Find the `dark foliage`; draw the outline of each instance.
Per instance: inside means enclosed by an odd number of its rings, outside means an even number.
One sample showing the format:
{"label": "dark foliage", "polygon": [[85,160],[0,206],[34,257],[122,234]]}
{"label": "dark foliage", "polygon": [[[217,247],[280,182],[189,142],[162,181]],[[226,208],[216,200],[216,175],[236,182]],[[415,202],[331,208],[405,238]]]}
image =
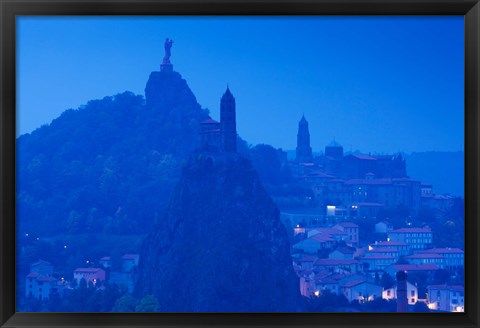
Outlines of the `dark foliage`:
{"label": "dark foliage", "polygon": [[196,147],[198,140],[198,122],[209,117],[207,111],[202,109],[185,82],[177,72],[165,73],[153,72],[147,84],[147,107],[143,98],[128,92],[99,100],[91,101],[78,110],[67,110],[50,124],[18,138],[17,143],[18,162],[17,208],[19,232],[36,232],[44,236],[62,233],[74,234],[88,232],[121,234],[142,233],[148,231],[154,221],[160,214],[177,180],[180,169],[189,153]]}

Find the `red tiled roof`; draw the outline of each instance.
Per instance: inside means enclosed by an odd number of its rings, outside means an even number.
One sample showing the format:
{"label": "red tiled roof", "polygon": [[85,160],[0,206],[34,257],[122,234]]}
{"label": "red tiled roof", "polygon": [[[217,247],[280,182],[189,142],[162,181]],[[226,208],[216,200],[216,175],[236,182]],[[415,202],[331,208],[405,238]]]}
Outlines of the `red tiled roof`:
{"label": "red tiled roof", "polygon": [[104,256],[106,257],[103,257],[99,260],[103,261],[107,261],[111,259],[109,256]]}
{"label": "red tiled roof", "polygon": [[74,270],[74,272],[89,273],[94,273],[99,271],[103,271],[102,269],[98,268],[78,268]]}
{"label": "red tiled roof", "polygon": [[49,282],[54,280],[54,278],[52,277],[41,277],[37,278],[38,281],[45,282]]}
{"label": "red tiled roof", "polygon": [[332,252],[334,251],[338,251],[344,254],[354,254],[355,252],[354,250],[344,247],[340,248],[338,248],[332,251]]}
{"label": "red tiled roof", "polygon": [[438,254],[447,253],[459,253],[463,254],[464,252],[464,251],[458,248],[434,248],[430,249],[422,251],[422,253],[434,253]]}
{"label": "red tiled roof", "polygon": [[349,282],[343,285],[341,286],[345,288],[350,288],[364,283],[367,281],[365,280],[358,280],[350,282]]}
{"label": "red tiled roof", "polygon": [[391,266],[392,268],[398,271],[428,271],[439,270],[439,266],[432,264],[395,264]]}
{"label": "red tiled roof", "polygon": [[407,256],[404,257],[407,259],[414,259],[431,258],[437,258],[442,259],[445,257],[439,254],[429,253],[422,253],[420,254],[415,254]]}
{"label": "red tiled roof", "polygon": [[25,277],[30,278],[36,278],[38,277],[38,273],[34,272],[30,273]]}
{"label": "red tiled roof", "polygon": [[346,233],[338,229],[331,227],[333,228],[317,228],[312,230],[312,231],[315,230],[319,232],[319,234],[326,235],[347,235]]}
{"label": "red tiled roof", "polygon": [[397,252],[399,251],[395,248],[382,247],[378,248],[375,248],[367,252],[368,253],[392,253]]}
{"label": "red tiled roof", "polygon": [[432,232],[430,228],[401,228],[399,229],[393,230],[389,233],[430,233]]}
{"label": "red tiled roof", "polygon": [[392,241],[381,241],[376,244],[372,244],[371,246],[373,247],[378,246],[408,246],[408,244],[402,242]]}
{"label": "red tiled roof", "polygon": [[326,284],[337,284],[339,283],[338,280],[336,280],[330,277],[326,277],[326,278],[319,279],[318,278],[317,283]]}
{"label": "red tiled roof", "polygon": [[374,255],[369,255],[361,258],[361,260],[376,259],[394,259],[394,257],[387,255],[376,254]]}
{"label": "red tiled roof", "polygon": [[139,254],[126,254],[122,256],[122,259],[130,259],[135,260],[139,258]]}
{"label": "red tiled roof", "polygon": [[354,203],[350,204],[353,205],[365,207],[381,207],[385,206],[385,205],[381,203],[367,202],[356,202],[358,203]]}
{"label": "red tiled roof", "polygon": [[360,262],[356,260],[347,260],[327,259],[318,259],[314,264],[315,266],[319,266],[338,265],[345,265],[356,264],[360,264]]}
{"label": "red tiled roof", "polygon": [[460,285],[447,285],[443,284],[445,285],[430,285],[426,287],[429,289],[443,289],[453,291],[464,291],[464,286]]}
{"label": "red tiled roof", "polygon": [[352,222],[340,222],[335,225],[339,225],[343,227],[349,227],[358,228],[358,225]]}
{"label": "red tiled roof", "polygon": [[331,238],[330,235],[318,234],[317,234],[308,238],[308,239],[312,239],[318,242],[324,242],[333,241],[335,240]]}
{"label": "red tiled roof", "polygon": [[321,171],[317,171],[319,170],[312,172],[305,174],[307,175],[302,176],[302,178],[316,177],[319,178],[334,178],[334,176],[327,174]]}
{"label": "red tiled roof", "polygon": [[31,266],[39,264],[44,264],[51,265],[51,263],[47,261],[40,259],[39,260],[31,264],[33,265]]}

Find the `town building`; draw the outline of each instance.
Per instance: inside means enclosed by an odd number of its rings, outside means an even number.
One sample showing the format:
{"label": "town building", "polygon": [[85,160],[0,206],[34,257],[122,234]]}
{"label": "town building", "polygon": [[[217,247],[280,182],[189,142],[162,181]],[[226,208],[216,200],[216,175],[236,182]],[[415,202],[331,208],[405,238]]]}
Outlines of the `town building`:
{"label": "town building", "polygon": [[47,261],[42,260],[38,260],[30,265],[30,273],[26,276],[25,283],[25,295],[27,298],[31,297],[42,300],[48,299],[53,292],[58,292],[58,287],[57,280],[53,276],[53,265]]}
{"label": "town building", "polygon": [[42,260],[38,260],[38,261],[31,264],[30,267],[30,272],[32,273],[36,273],[42,276],[49,276],[53,274],[53,266],[50,262]]}
{"label": "town building", "polygon": [[372,272],[377,271],[382,271],[387,267],[395,263],[396,261],[395,257],[387,255],[375,254],[370,254],[367,256],[365,256],[358,259],[358,260],[366,265],[366,271]]}
{"label": "town building", "polygon": [[339,230],[347,234],[348,238],[347,242],[346,240],[347,245],[353,246],[354,247],[358,246],[359,242],[359,226],[356,224],[352,222],[339,222],[331,228]]}
{"label": "town building", "polygon": [[421,252],[424,253],[435,254],[443,256],[444,260],[444,265],[445,269],[450,270],[456,270],[464,266],[464,251],[458,248],[453,248],[447,247],[449,248],[437,248],[427,249]]}
{"label": "town building", "polygon": [[433,242],[433,236],[432,232],[430,228],[424,227],[426,228],[404,228],[393,230],[388,233],[389,240],[405,243],[409,245],[412,251],[419,250],[423,250],[431,246]]}
{"label": "town building", "polygon": [[407,244],[403,242],[394,241],[390,240],[386,241],[375,242],[374,244],[369,245],[369,248],[374,249],[379,249],[383,248],[394,249],[398,251],[398,255],[401,256],[409,255],[411,252],[410,245]]}
{"label": "town building", "polygon": [[444,269],[445,267],[445,258],[443,255],[432,253],[417,253],[419,254],[414,254],[407,256],[404,257],[405,260],[412,264],[434,264],[438,266],[439,268]]}
{"label": "town building", "polygon": [[373,248],[368,250],[364,255],[365,257],[378,256],[376,255],[388,256],[393,258],[396,260],[398,260],[400,256],[399,250],[397,248],[391,247],[393,248],[383,247],[379,247],[377,248]]}
{"label": "town building", "polygon": [[428,304],[429,309],[437,311],[456,312],[464,312],[464,286],[458,285],[431,285],[427,286]]}
{"label": "town building", "polygon": [[57,281],[54,277],[50,276],[44,276],[38,273],[32,272],[27,275],[26,280],[26,285],[25,294],[27,298],[32,297],[41,300],[48,299],[53,292],[58,290]]}
{"label": "town building", "polygon": [[[417,287],[413,284],[407,281],[407,295],[408,303],[409,305],[413,305],[417,303],[418,299],[418,291]],[[384,289],[383,293],[382,294],[383,299],[390,300],[395,299],[396,301],[397,297],[397,285],[395,285],[390,288]]]}
{"label": "town building", "polygon": [[346,247],[341,247],[343,248],[338,248],[329,253],[329,259],[344,260],[352,260],[354,255],[355,251],[350,248]]}
{"label": "town building", "polygon": [[110,268],[112,266],[112,262],[111,257],[107,256],[104,257],[103,257],[99,260],[99,264],[104,268]]}
{"label": "town building", "polygon": [[332,248],[336,242],[329,237],[316,235],[315,236],[305,239],[293,245],[292,247],[294,250],[309,254],[317,254],[319,250]]}
{"label": "town building", "polygon": [[436,271],[440,270],[440,269],[437,265],[433,264],[394,264],[385,268],[385,272],[392,276],[393,277],[395,277],[397,272],[400,271],[408,272],[413,273],[424,273],[428,277],[432,278],[434,275]]}
{"label": "town building", "polygon": [[347,260],[325,259],[318,259],[313,265],[314,269],[319,270],[317,271],[327,270],[331,272],[346,274],[361,272],[363,271],[362,263],[356,260]]}
{"label": "town building", "polygon": [[362,303],[375,300],[374,299],[382,298],[383,287],[382,287],[370,282],[368,282],[365,280],[358,280],[346,283],[341,286],[340,287],[344,296],[345,296],[350,303],[355,300]]}
{"label": "town building", "polygon": [[139,260],[139,254],[126,254],[122,256],[122,271],[125,272],[129,272],[133,271],[137,266],[138,268]]}
{"label": "town building", "polygon": [[88,287],[89,287],[91,283],[94,287],[98,282],[105,281],[105,272],[103,269],[99,268],[78,268],[74,270],[73,275],[73,279],[76,281],[77,285],[80,285],[81,280],[84,279]]}

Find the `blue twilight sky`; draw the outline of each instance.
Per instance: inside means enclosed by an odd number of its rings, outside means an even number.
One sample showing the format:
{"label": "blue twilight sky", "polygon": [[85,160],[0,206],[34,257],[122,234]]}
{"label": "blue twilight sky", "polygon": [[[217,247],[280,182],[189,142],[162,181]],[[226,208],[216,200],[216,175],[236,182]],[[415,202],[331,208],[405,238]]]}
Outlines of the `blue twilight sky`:
{"label": "blue twilight sky", "polygon": [[17,135],[30,132],[57,117],[66,109],[77,108],[88,101],[114,95],[128,90],[142,95],[150,72],[158,70],[164,54],[163,43],[166,37],[174,39],[171,61],[177,71],[185,78],[200,104],[210,110],[213,119],[219,119],[219,101],[228,83],[237,103],[237,129],[239,134],[251,144],[266,143],[286,149],[295,149],[298,120],[304,113],[309,123],[313,151],[320,151],[335,138],[345,149],[376,153],[408,152],[433,150],[450,151],[462,150],[464,137],[464,22],[462,16],[436,17],[358,17],[339,16],[317,17],[172,17],[18,17],[17,23]]}

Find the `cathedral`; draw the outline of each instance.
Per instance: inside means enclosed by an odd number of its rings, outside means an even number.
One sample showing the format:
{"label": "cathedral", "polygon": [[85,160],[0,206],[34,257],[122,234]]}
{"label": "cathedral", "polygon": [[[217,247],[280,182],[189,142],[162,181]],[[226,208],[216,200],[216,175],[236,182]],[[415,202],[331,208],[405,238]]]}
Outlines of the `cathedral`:
{"label": "cathedral", "polygon": [[313,156],[310,140],[309,126],[304,114],[298,124],[296,155],[295,162],[310,169],[319,170],[326,174],[343,179],[363,179],[368,175],[377,178],[402,178],[407,177],[405,160],[401,154],[393,155],[373,155],[351,154],[345,155],[343,147],[339,143],[334,140],[325,147],[324,154],[319,156]]}

